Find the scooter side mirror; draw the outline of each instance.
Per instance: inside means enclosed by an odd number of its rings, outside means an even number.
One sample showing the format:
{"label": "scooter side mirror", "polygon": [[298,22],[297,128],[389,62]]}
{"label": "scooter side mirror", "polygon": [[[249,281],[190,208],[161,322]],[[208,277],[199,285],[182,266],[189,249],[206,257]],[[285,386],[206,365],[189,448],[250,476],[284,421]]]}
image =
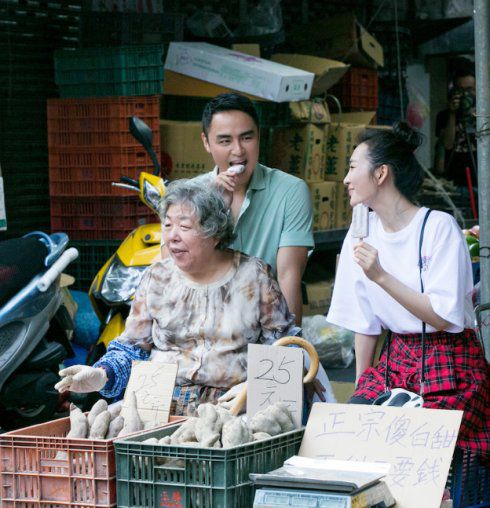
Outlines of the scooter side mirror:
{"label": "scooter side mirror", "polygon": [[155,168],[154,175],[159,175],[161,171],[160,165],[157,158],[156,154],[153,148],[152,143],[153,134],[151,128],[143,121],[137,117],[135,116],[129,118],[129,129],[134,138],[138,140],[145,150],[149,155],[153,163]]}
{"label": "scooter side mirror", "polygon": [[159,176],[144,172],[141,172],[139,176],[140,198],[148,207],[158,213],[159,204],[165,193],[165,185],[163,180]]}

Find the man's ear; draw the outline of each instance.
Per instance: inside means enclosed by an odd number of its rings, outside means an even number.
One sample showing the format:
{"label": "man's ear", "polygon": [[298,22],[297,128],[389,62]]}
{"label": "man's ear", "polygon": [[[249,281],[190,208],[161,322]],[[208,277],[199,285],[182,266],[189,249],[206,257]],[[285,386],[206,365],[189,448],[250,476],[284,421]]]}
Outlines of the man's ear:
{"label": "man's ear", "polygon": [[204,147],[207,152],[211,154],[211,150],[210,148],[208,139],[205,133],[203,132],[201,132],[201,138],[203,142]]}
{"label": "man's ear", "polygon": [[378,185],[380,185],[384,182],[385,182],[388,177],[390,169],[388,165],[384,164],[375,169],[374,176],[376,181]]}

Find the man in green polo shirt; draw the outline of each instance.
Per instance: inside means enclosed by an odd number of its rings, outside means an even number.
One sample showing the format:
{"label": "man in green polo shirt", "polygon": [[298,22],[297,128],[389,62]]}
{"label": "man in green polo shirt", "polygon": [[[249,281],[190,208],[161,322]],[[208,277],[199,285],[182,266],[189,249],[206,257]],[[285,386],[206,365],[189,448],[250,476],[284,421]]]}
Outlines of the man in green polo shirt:
{"label": "man in green polo shirt", "polygon": [[[203,131],[201,135],[205,148],[212,156],[216,166],[212,172],[196,178],[213,183],[222,189],[231,209],[235,222],[236,239],[231,247],[244,253],[260,258],[271,266],[291,311],[295,314],[297,323],[301,324],[302,308],[301,280],[306,265],[308,249],[314,247],[312,228],[312,212],[309,191],[304,181],[277,169],[272,169],[258,163],[259,151],[259,125],[258,116],[252,102],[244,96],[229,93],[220,95],[209,101],[203,112]],[[239,174],[229,171],[230,166],[243,165],[244,171]]]}

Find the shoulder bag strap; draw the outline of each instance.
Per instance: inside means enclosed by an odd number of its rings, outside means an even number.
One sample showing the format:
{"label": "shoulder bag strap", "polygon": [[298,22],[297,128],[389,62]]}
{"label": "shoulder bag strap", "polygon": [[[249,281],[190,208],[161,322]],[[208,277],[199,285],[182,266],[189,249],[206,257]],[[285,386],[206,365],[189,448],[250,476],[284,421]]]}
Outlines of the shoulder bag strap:
{"label": "shoulder bag strap", "polygon": [[[432,210],[428,209],[424,218],[421,229],[419,243],[419,269],[420,283],[421,293],[424,293],[424,286],[422,276],[423,263],[422,258],[422,247],[425,228],[428,217]],[[422,334],[421,338],[422,346],[421,372],[420,395],[423,396],[424,394],[425,380],[425,345],[426,323],[422,321]]]}
{"label": "shoulder bag strap", "polygon": [[[419,259],[418,261],[421,293],[425,292],[422,277],[422,270],[423,266],[422,257],[422,247],[425,228],[428,217],[432,210],[428,209],[424,217],[420,232],[419,243]],[[422,321],[422,336],[421,334],[422,350],[421,375],[421,382],[420,395],[423,397],[425,380],[425,343],[426,323]],[[385,380],[385,391],[389,390],[388,383],[389,385],[389,361],[392,331],[388,330],[387,332],[386,345],[386,351],[387,355],[386,357]]]}

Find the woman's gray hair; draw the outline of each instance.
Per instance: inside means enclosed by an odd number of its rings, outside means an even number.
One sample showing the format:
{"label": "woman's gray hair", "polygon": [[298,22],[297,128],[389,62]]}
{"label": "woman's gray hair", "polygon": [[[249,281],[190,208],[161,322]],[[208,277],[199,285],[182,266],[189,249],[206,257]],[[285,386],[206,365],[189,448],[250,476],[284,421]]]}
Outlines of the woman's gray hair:
{"label": "woman's gray hair", "polygon": [[181,179],[170,183],[166,188],[166,192],[159,205],[159,215],[163,224],[169,207],[173,205],[180,205],[184,204],[189,207],[194,212],[201,227],[201,232],[206,239],[212,237],[219,240],[217,247],[221,250],[225,250],[235,238],[233,218],[230,211],[225,202],[221,193],[215,188],[205,183],[199,183],[190,179]]}

